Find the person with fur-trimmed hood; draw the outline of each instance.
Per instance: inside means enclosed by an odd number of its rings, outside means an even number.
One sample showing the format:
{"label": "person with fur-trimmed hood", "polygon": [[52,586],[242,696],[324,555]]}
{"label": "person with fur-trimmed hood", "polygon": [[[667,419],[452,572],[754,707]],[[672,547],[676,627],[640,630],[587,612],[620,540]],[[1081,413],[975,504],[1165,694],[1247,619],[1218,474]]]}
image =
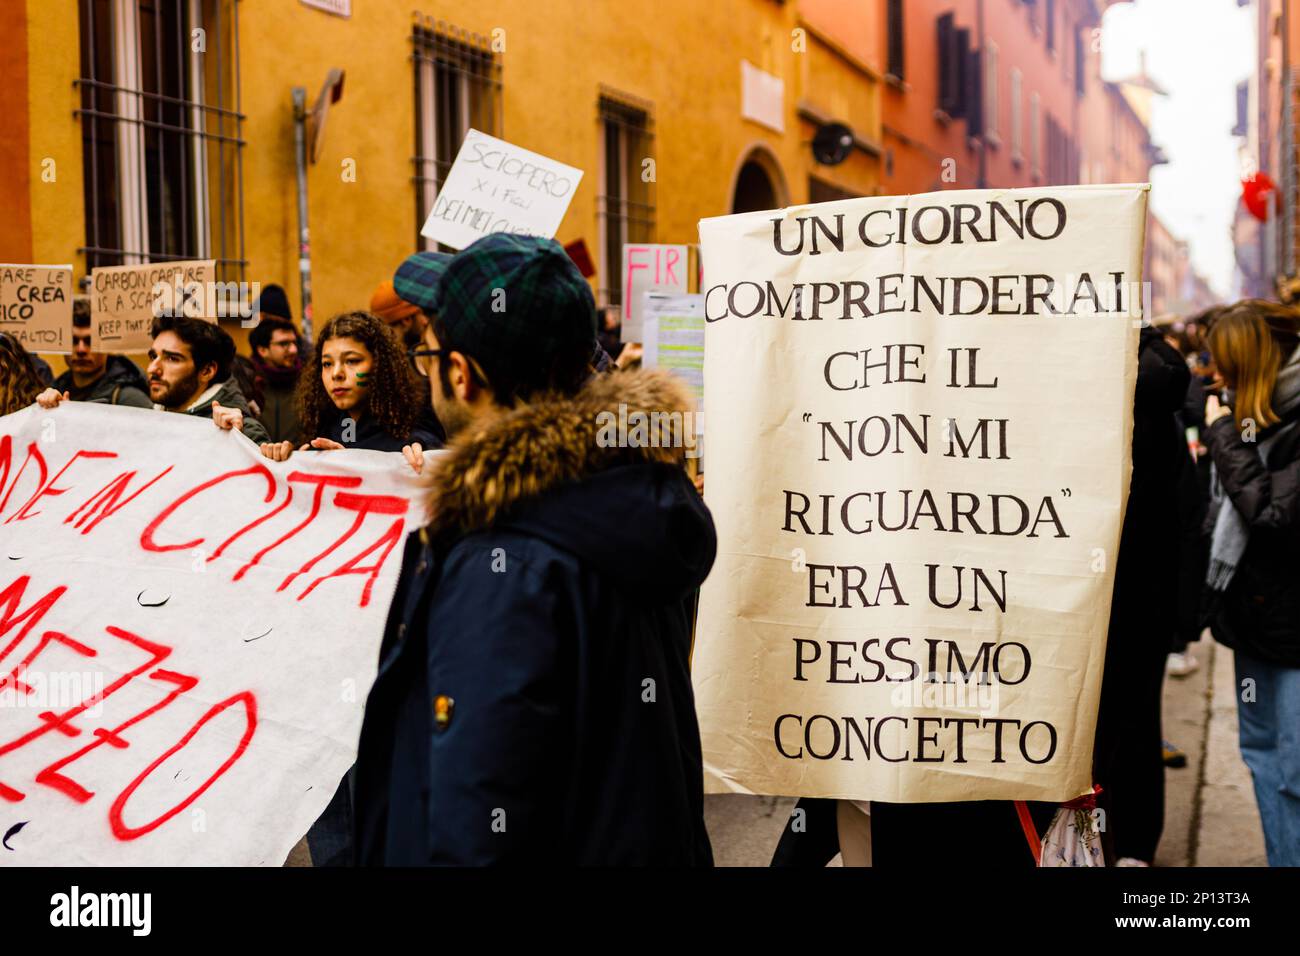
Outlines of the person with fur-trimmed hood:
{"label": "person with fur-trimmed hood", "polygon": [[434,317],[413,355],[450,439],[448,455],[432,466],[433,524],[410,538],[362,728],[357,765],[357,860],[364,865],[712,864],[703,816],[702,759],[689,670],[692,597],[713,563],[717,541],[711,517],[682,467],[686,449],[659,442],[609,440],[611,415],[689,411],[689,396],[670,378],[654,371],[591,375],[596,313],[589,287],[557,242],[494,233],[446,261],[421,252],[405,261],[395,276],[396,291]]}

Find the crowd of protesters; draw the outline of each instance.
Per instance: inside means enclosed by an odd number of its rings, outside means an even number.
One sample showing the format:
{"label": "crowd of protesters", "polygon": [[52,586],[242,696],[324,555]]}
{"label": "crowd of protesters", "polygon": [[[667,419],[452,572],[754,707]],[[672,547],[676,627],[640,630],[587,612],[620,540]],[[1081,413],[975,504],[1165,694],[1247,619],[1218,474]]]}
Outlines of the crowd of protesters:
{"label": "crowd of protesters", "polygon": [[[667,441],[607,448],[595,438],[601,411],[688,411],[688,392],[667,375],[636,369],[637,347],[618,344],[616,317],[599,315],[588,283],[556,242],[496,233],[455,254],[417,252],[378,285],[364,311],[344,312],[305,342],[278,285],[262,291],[246,357],[219,325],[189,318],[158,318],[144,374],[131,360],[91,351],[89,307],[77,300],[68,369],[56,380],[10,335],[0,335],[0,414],[79,400],[188,414],[240,431],[277,462],[306,450],[400,453],[432,488],[434,523],[409,536],[364,718],[357,760],[308,838],[316,865],[524,862],[710,864],[713,855],[704,824],[700,743],[689,673],[695,597],[716,555],[715,529],[680,448]],[[1165,766],[1182,756],[1161,731],[1162,683],[1199,666],[1187,649],[1206,626],[1235,656],[1241,753],[1253,777],[1270,865],[1300,864],[1300,311],[1251,299],[1182,320],[1142,328],[1134,405],[1133,478],[1118,553],[1093,764],[1108,860],[1122,865],[1151,865],[1163,826]],[[835,854],[885,867],[947,852],[978,834],[981,865],[1033,865],[1021,830],[1045,827],[1055,807],[994,802],[910,805],[804,799],[802,826],[787,825],[772,864],[823,866]],[[448,454],[431,467],[423,451],[445,447]],[[653,685],[656,707],[644,707],[641,690]]]}
{"label": "crowd of protesters", "polygon": [[1169,316],[1142,330],[1134,413],[1133,476],[1118,559],[1096,740],[1094,774],[1108,818],[1112,852],[1120,865],[1150,866],[1164,825],[1164,765],[1185,766],[1185,755],[1161,737],[1161,709],[1163,675],[1185,677],[1200,666],[1188,649],[1205,627],[1234,654],[1240,750],[1252,776],[1270,866],[1300,866],[1300,426],[1300,311],[1270,301],[1247,300],[1181,320]]}

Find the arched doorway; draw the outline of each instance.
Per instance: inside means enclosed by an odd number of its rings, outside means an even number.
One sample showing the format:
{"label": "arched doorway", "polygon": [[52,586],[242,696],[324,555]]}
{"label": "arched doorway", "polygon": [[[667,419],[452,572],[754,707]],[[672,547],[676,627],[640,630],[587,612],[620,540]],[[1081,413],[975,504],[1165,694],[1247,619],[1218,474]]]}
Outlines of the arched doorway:
{"label": "arched doorway", "polygon": [[784,179],[774,157],[764,148],[756,147],[747,154],[741,165],[734,181],[731,213],[733,214],[781,208],[788,204],[788,195],[784,187]]}

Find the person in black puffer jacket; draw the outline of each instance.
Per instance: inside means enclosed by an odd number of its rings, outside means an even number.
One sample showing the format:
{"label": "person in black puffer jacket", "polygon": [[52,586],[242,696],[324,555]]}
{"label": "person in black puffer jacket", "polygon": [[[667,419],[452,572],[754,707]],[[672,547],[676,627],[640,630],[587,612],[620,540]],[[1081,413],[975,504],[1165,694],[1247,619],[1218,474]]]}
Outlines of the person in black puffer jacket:
{"label": "person in black puffer jacket", "polygon": [[1212,595],[1211,626],[1215,639],[1234,650],[1238,691],[1239,740],[1243,759],[1252,772],[1270,866],[1300,866],[1300,312],[1276,303],[1247,299],[1219,316],[1209,334],[1210,349],[1232,405],[1227,408],[1213,395],[1207,400],[1205,441],[1214,465],[1214,496],[1207,522],[1212,534],[1207,586]]}

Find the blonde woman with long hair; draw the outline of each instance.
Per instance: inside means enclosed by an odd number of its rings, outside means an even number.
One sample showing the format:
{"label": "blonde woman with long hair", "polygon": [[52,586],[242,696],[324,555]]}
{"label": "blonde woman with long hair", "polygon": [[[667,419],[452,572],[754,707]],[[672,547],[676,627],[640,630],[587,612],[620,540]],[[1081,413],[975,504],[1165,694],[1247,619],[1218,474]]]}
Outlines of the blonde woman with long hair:
{"label": "blonde woman with long hair", "polygon": [[1208,583],[1212,629],[1216,640],[1234,649],[1238,692],[1239,738],[1243,759],[1251,770],[1270,866],[1300,866],[1300,313],[1275,303],[1246,299],[1217,316],[1207,340],[1224,389],[1225,403],[1212,395],[1206,400],[1206,443],[1214,464],[1213,499],[1209,520],[1213,529]]}

